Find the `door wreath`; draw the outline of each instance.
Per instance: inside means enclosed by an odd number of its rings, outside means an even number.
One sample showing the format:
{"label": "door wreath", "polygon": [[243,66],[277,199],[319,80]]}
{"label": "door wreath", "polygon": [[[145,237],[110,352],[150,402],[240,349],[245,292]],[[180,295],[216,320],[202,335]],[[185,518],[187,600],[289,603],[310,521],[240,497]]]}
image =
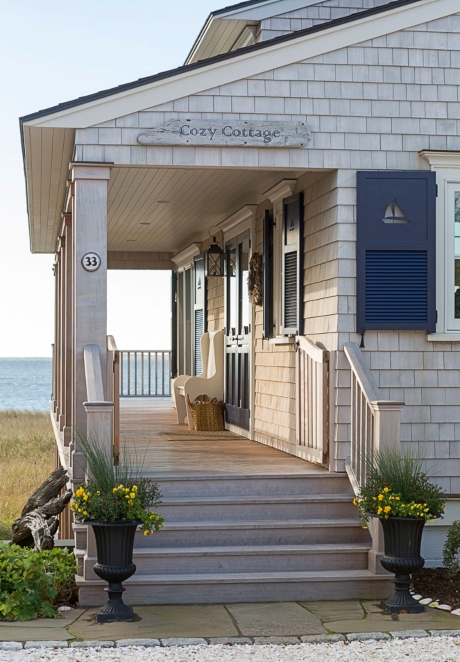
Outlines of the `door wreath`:
{"label": "door wreath", "polygon": [[263,300],[263,259],[261,253],[255,252],[252,256],[250,261],[248,279],[247,278],[249,300],[253,305],[262,306]]}

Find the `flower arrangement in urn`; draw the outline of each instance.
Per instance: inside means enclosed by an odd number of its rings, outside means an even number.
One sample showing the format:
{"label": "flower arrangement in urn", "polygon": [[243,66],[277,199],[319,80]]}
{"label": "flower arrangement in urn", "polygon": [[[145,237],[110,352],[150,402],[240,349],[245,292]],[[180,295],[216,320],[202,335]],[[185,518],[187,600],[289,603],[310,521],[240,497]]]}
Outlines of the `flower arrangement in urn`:
{"label": "flower arrangement in urn", "polygon": [[424,559],[419,555],[424,524],[442,516],[446,500],[445,492],[437,485],[430,482],[427,474],[423,469],[423,462],[410,451],[388,448],[374,454],[373,458],[367,464],[367,479],[353,503],[358,507],[361,520],[367,523],[371,517],[378,517],[383,526],[385,553],[381,560],[382,566],[387,570],[395,573],[395,595],[389,599],[382,601],[382,607],[391,612],[421,613],[425,608],[413,599],[409,592],[411,581],[411,573],[423,567]]}
{"label": "flower arrangement in urn", "polygon": [[79,443],[85,452],[87,462],[88,480],[80,485],[73,495],[73,500],[70,506],[77,522],[91,525],[96,539],[97,559],[94,570],[97,575],[108,582],[108,602],[98,611],[97,618],[98,622],[133,621],[134,615],[132,607],[125,605],[121,597],[124,590],[122,583],[136,572],[136,567],[132,560],[135,534],[138,527],[147,535],[164,528],[164,518],[152,509],[161,503],[161,495],[158,485],[147,479],[141,477],[143,461],[135,464],[124,448],[122,461],[115,466],[111,450],[94,441],[80,436]]}

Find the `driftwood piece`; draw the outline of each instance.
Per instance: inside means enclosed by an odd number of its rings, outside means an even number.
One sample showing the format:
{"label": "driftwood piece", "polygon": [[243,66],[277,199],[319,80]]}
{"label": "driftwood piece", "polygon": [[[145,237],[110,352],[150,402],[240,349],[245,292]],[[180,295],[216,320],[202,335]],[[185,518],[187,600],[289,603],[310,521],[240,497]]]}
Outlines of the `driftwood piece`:
{"label": "driftwood piece", "polygon": [[12,544],[17,544],[23,547],[31,547],[39,551],[54,548],[54,536],[59,526],[59,521],[56,516],[61,512],[70,501],[72,494],[71,490],[67,490],[60,496],[61,491],[68,481],[67,472],[62,468],[57,468],[31,496],[24,507],[20,516],[12,525]]}

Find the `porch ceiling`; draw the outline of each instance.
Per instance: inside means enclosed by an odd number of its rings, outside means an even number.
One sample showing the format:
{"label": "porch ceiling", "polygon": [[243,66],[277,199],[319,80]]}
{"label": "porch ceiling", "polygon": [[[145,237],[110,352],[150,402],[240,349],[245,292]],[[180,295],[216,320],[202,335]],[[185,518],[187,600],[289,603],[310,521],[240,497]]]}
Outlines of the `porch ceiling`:
{"label": "porch ceiling", "polygon": [[247,204],[257,204],[263,200],[263,193],[283,179],[296,179],[302,174],[302,170],[283,170],[207,168],[171,168],[121,167],[112,169],[108,197],[108,250],[113,251],[140,251],[179,252],[195,241],[201,242],[208,237],[208,229],[220,223]]}

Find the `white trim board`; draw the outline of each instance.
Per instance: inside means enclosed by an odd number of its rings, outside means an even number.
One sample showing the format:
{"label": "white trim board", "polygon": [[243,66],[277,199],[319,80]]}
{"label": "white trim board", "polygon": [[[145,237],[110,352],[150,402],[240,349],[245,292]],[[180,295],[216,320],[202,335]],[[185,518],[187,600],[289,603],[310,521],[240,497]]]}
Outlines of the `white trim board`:
{"label": "white trim board", "polygon": [[355,20],[347,24],[328,28],[316,33],[301,36],[257,50],[240,54],[227,60],[223,60],[147,84],[142,87],[128,90],[75,107],[68,108],[24,123],[25,127],[60,127],[85,128],[203,91],[294,63],[304,61],[316,56],[431,21],[455,14],[459,11],[458,0],[422,0],[416,3]]}

